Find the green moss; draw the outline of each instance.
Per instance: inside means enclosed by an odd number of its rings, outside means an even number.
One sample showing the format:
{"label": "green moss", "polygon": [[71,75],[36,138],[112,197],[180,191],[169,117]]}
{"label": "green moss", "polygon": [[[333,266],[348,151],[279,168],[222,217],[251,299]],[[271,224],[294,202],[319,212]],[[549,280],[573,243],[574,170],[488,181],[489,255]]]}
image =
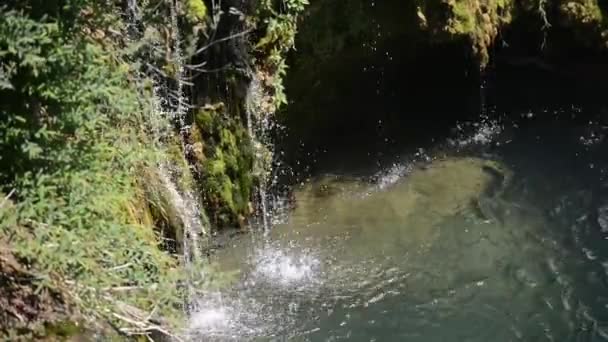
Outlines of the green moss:
{"label": "green moss", "polygon": [[210,135],[212,129],[214,128],[214,120],[213,116],[214,112],[213,110],[201,109],[196,113],[195,120],[196,124],[197,124],[201,131],[205,132]]}
{"label": "green moss", "polygon": [[219,154],[217,152],[213,159],[209,160],[206,166],[207,166],[207,170],[210,175],[215,176],[221,175],[225,174],[226,170],[226,165],[223,159],[222,158],[222,154]]}
{"label": "green moss", "polygon": [[253,164],[253,154],[248,133],[243,123],[239,118],[228,115],[223,104],[219,103],[214,105],[208,105],[198,110],[195,115],[196,131],[203,147],[203,157],[199,157],[197,161],[200,175],[199,186],[204,195],[204,201],[212,222],[217,228],[233,227],[242,223],[242,217],[249,215],[251,189],[254,183],[254,177],[251,171]]}
{"label": "green moss", "polygon": [[45,338],[48,340],[58,339],[59,340],[66,340],[72,337],[82,336],[85,332],[82,326],[74,322],[68,321],[63,322],[59,322],[55,324],[46,326],[45,329]]}
{"label": "green moss", "polygon": [[187,0],[186,4],[187,8],[187,12],[186,16],[191,22],[195,23],[204,21],[207,15],[207,8],[202,0]]}
{"label": "green moss", "polygon": [[467,1],[458,1],[453,4],[454,25],[455,33],[466,34],[474,34],[477,26],[476,14],[474,9],[472,9]]}
{"label": "green moss", "polygon": [[598,0],[563,0],[559,6],[560,24],[567,28],[573,33],[575,42],[578,44],[595,49],[599,48],[604,50],[608,48],[608,21],[606,17],[606,13],[602,12],[607,8],[603,8]]}
{"label": "green moss", "polygon": [[184,156],[184,151],[178,137],[174,137],[167,142],[167,148],[165,154],[169,162],[169,165],[172,165],[172,175],[178,186],[179,190],[183,191],[192,188],[194,183],[189,168],[188,163]]}
{"label": "green moss", "polygon": [[603,16],[600,6],[598,4],[597,0],[574,0],[572,1],[565,1],[560,7],[560,11],[565,18],[567,23],[571,25],[583,25],[594,24],[596,25],[602,22]]}

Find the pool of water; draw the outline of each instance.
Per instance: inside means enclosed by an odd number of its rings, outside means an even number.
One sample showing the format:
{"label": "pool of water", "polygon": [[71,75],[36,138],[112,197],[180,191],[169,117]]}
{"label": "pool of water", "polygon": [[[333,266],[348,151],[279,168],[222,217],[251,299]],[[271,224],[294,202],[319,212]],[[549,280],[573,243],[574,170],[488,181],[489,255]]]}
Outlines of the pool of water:
{"label": "pool of water", "polygon": [[254,234],[237,237],[212,256],[223,272],[237,274],[220,289],[202,296],[190,323],[191,339],[209,341],[341,341],[608,341],[608,216],[604,216],[608,198],[603,190],[607,164],[603,139],[606,130],[599,124],[575,121],[568,119],[533,120],[523,123],[477,123],[472,130],[438,143],[429,150],[395,156],[393,164],[368,172],[321,174],[295,187],[295,204],[275,224],[269,236]]}

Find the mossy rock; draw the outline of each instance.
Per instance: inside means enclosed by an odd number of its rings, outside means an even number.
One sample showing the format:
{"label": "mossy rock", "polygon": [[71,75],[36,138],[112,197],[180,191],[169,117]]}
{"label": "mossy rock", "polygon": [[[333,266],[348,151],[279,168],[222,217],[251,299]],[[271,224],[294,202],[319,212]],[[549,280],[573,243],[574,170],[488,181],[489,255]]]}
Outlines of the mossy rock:
{"label": "mossy rock", "polygon": [[186,16],[190,22],[194,23],[198,23],[202,22],[206,19],[207,15],[207,8],[203,0],[186,0]]}
{"label": "mossy rock", "polygon": [[199,185],[203,194],[203,200],[211,221],[215,228],[237,227],[242,226],[244,222],[243,218],[249,216],[251,194],[255,181],[252,171],[254,160],[253,148],[246,127],[240,118],[230,115],[223,103],[216,103],[199,109],[195,115],[196,131],[198,135],[193,143],[202,148],[200,155],[195,162],[199,177]]}
{"label": "mossy rock", "polygon": [[514,5],[514,0],[436,0],[425,2],[418,7],[418,15],[421,20],[421,24],[426,27],[432,32],[435,39],[449,41],[464,38],[469,41],[473,53],[478,59],[480,66],[484,67],[490,60],[490,49],[498,35],[501,28],[511,22]]}
{"label": "mossy rock", "polygon": [[603,15],[597,0],[575,0],[573,1],[563,1],[559,7],[561,13],[563,16],[565,21],[573,25],[581,24],[585,25],[588,24],[599,25],[603,19]]}
{"label": "mossy rock", "polygon": [[608,47],[608,18],[605,7],[601,7],[599,1],[595,0],[565,0],[560,2],[558,9],[559,17],[558,23],[572,32],[576,43],[593,50],[607,51]]}

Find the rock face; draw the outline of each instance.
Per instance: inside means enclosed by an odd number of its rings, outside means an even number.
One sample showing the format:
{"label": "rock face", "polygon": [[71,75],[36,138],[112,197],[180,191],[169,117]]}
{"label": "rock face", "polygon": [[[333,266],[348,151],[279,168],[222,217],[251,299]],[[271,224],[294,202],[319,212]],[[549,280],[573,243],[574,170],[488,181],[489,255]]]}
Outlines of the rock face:
{"label": "rock face", "polygon": [[301,144],[321,149],[335,142],[323,137],[351,135],[353,139],[364,139],[377,133],[381,120],[384,130],[393,130],[391,138],[415,135],[411,122],[425,117],[419,112],[436,113],[436,119],[479,110],[480,72],[508,74],[512,67],[536,71],[547,77],[558,76],[587,85],[589,81],[600,82],[608,76],[606,43],[608,38],[605,6],[598,0],[459,0],[403,1],[389,0],[375,3],[359,0],[335,1],[321,0],[312,3],[309,11],[300,24],[296,40],[297,52],[291,57],[286,89],[291,104],[280,118],[290,132],[285,143],[288,149],[298,149]]}
{"label": "rock face", "polygon": [[[199,189],[203,196],[203,203],[213,227],[217,230],[225,228],[245,228],[246,218],[253,213],[252,202],[253,187],[264,181],[269,166],[259,160],[273,160],[268,143],[251,136],[253,131],[257,129],[255,120],[263,121],[270,120],[275,111],[286,102],[282,81],[285,71],[285,55],[293,46],[298,14],[304,10],[307,0],[297,0],[284,4],[271,1],[251,1],[229,0],[215,5],[208,1],[204,2],[212,13],[207,13],[206,22],[209,26],[206,33],[210,40],[203,43],[199,40],[195,45],[197,51],[190,59],[188,69],[192,74],[192,88],[193,108],[189,114],[192,130],[184,134],[190,148],[186,152]],[[199,0],[192,0],[187,3],[193,18],[204,16],[204,4]],[[260,97],[255,100],[255,114],[250,107],[250,94],[253,86],[259,88]]]}
{"label": "rock face", "polygon": [[[569,44],[583,43],[596,50],[604,50],[608,39],[608,24],[605,18],[607,9],[597,0],[543,0],[539,1],[527,0],[518,1],[510,0],[441,0],[421,1],[417,0],[397,1],[392,0],[370,5],[360,0],[351,0],[338,3],[330,1],[320,1],[313,3],[308,16],[302,25],[299,43],[305,47],[310,43],[315,42],[318,48],[313,54],[318,58],[327,58],[354,47],[348,43],[357,41],[380,48],[386,42],[396,36],[436,43],[463,42],[477,59],[482,68],[490,61],[493,47],[507,36],[513,26],[519,26],[528,31],[529,39],[536,36],[536,31],[547,32],[545,44],[562,43],[556,41],[572,39]],[[563,36],[562,30],[577,32],[574,36]],[[349,14],[339,16],[339,12]],[[332,32],[325,35],[321,32]]]}

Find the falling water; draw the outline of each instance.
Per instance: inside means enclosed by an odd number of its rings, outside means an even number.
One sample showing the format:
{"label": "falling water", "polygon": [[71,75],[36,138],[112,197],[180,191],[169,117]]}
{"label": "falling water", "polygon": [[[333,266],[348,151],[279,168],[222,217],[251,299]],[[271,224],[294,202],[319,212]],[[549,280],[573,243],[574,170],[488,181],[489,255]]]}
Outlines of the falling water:
{"label": "falling water", "polygon": [[137,2],[137,0],[128,0],[127,3],[129,11],[129,21],[131,24],[131,26],[135,26],[135,22],[139,19],[138,14],[139,16],[139,10]]}
{"label": "falling water", "polygon": [[181,41],[177,17],[177,10],[175,6],[175,3],[171,2],[171,28],[173,44],[173,52],[172,56],[173,62],[177,67],[175,95],[173,94],[174,100],[178,102],[174,105],[175,109],[172,113],[173,118],[178,124],[181,134],[188,130],[189,127],[186,126],[185,121],[186,100],[184,94],[183,58],[180,45]]}
{"label": "falling water", "polygon": [[264,94],[258,76],[252,72],[252,79],[248,89],[246,100],[246,108],[248,132],[253,146],[255,156],[254,161],[254,171],[259,178],[259,184],[257,188],[259,203],[257,203],[259,212],[258,216],[261,220],[265,238],[267,237],[270,229],[268,203],[268,182],[273,180],[268,177],[269,160],[272,158],[273,151],[268,142],[267,144],[269,130],[271,129],[271,122],[268,115],[262,107],[261,102]]}
{"label": "falling water", "polygon": [[159,166],[159,174],[162,181],[163,185],[169,194],[173,205],[182,221],[184,231],[183,242],[183,256],[186,265],[190,265],[194,261],[201,260],[202,256],[199,241],[199,235],[197,231],[204,235],[207,233],[199,217],[200,209],[191,191],[187,191],[182,195],[178,190],[171,176],[171,169],[169,165],[163,162]]}
{"label": "falling water", "polygon": [[[170,79],[151,64],[152,60],[142,60],[141,64],[147,67],[145,75],[151,78],[154,82],[153,110],[149,117],[147,122],[150,127],[155,143],[159,145],[160,150],[164,149],[168,138],[174,134],[174,128],[171,124],[172,121],[177,127],[180,133],[183,149],[190,148],[185,143],[183,138],[188,132],[189,128],[185,123],[185,116],[188,105],[184,93],[183,60],[180,45],[181,41],[177,18],[177,9],[175,3],[171,2],[170,12],[172,49],[169,61],[174,64],[177,72],[174,79]],[[184,264],[188,270],[192,271],[192,267],[202,260],[202,250],[200,244],[200,237],[208,234],[201,219],[203,215],[196,195],[192,189],[180,189],[176,181],[176,174],[178,170],[182,172],[189,172],[189,170],[180,170],[166,155],[159,161],[157,171],[169,199],[181,222],[183,231],[182,242]],[[128,0],[130,29],[135,31],[140,13],[136,0]],[[190,295],[193,295],[194,289],[192,285],[188,283]],[[160,46],[152,46],[153,50]]]}
{"label": "falling water", "polygon": [[[191,189],[183,189],[183,195],[176,191],[174,183],[165,181],[170,179],[163,175],[165,184],[173,199],[173,203],[177,208],[182,220],[183,228],[183,253],[186,266],[190,266],[193,262],[200,261],[202,256],[199,244],[199,234],[207,234],[200,218],[202,212],[194,193]],[[176,84],[174,91],[168,91],[168,99],[165,99],[165,103],[168,103],[170,108],[166,115],[176,122],[181,136],[183,137],[187,134],[190,127],[186,125],[185,118],[187,103],[184,93],[183,58],[180,45],[181,41],[177,17],[177,11],[175,3],[171,1],[171,36],[173,41],[172,62],[176,65],[177,73],[175,79]],[[184,150],[189,148],[182,138],[182,145]],[[161,167],[161,173],[163,173],[163,167]]]}
{"label": "falling water", "polygon": [[479,112],[481,117],[483,117],[487,116],[487,100],[486,102],[487,94],[487,72],[486,70],[482,70],[480,71],[479,82],[480,80],[479,89],[479,108],[480,106]]}

